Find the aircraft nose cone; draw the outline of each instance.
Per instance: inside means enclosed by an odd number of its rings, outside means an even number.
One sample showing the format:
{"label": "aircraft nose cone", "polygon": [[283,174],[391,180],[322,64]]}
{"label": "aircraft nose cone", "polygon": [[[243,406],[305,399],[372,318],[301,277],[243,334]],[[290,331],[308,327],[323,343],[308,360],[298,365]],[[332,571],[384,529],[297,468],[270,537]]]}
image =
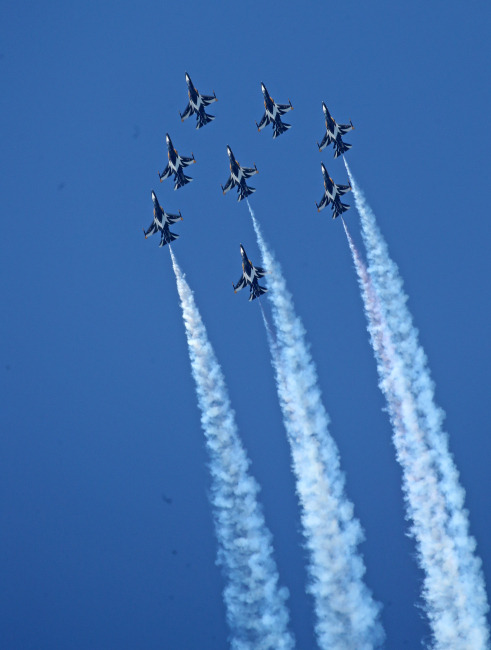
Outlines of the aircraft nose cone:
{"label": "aircraft nose cone", "polygon": [[186,80],[189,84],[190,81],[190,78],[187,72],[186,71],[185,76]]}
{"label": "aircraft nose cone", "polygon": [[324,102],[322,102],[322,107],[325,114],[327,112],[327,108]]}
{"label": "aircraft nose cone", "polygon": [[170,138],[168,134],[166,134],[166,141],[168,145],[170,141]]}
{"label": "aircraft nose cone", "polygon": [[155,200],[156,198],[155,192],[152,190],[151,192],[152,200]]}

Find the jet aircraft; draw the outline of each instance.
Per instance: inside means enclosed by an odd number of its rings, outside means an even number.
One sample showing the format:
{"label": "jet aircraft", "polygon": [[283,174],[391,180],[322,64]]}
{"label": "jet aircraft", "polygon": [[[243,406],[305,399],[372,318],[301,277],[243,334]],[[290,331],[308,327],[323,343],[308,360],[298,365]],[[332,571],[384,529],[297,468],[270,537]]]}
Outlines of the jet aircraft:
{"label": "jet aircraft", "polygon": [[340,201],[340,197],[353,188],[349,185],[336,185],[328,173],[323,163],[321,163],[322,172],[324,179],[325,192],[319,204],[315,203],[318,211],[319,212],[332,202],[333,219],[349,209],[349,205],[344,204]]}
{"label": "jet aircraft", "polygon": [[328,109],[324,102],[322,102],[322,106],[325,118],[326,133],[320,144],[316,144],[321,152],[327,145],[334,144],[334,157],[336,158],[344,153],[351,148],[352,145],[344,142],[341,137],[342,135],[355,128],[350,120],[350,124],[338,124],[330,114]]}
{"label": "jet aircraft", "polygon": [[144,229],[145,239],[159,231],[161,232],[161,240],[159,246],[163,246],[166,244],[170,243],[180,236],[169,231],[169,224],[173,224],[177,221],[182,219],[181,212],[177,215],[166,213],[160,205],[154,191],[152,189],[152,199],[154,206],[153,214],[154,216],[153,221],[146,232]]}
{"label": "jet aircraft", "polygon": [[256,125],[259,131],[271,123],[273,124],[273,138],[274,138],[283,133],[291,127],[291,125],[282,122],[280,116],[293,109],[290,99],[288,104],[276,104],[275,102],[269,94],[264,84],[261,82],[261,88],[263,93],[264,99],[265,112],[259,124],[256,121]]}
{"label": "jet aircraft", "polygon": [[175,178],[174,191],[186,184],[193,180],[192,178],[187,176],[183,173],[183,169],[192,163],[196,162],[193,153],[191,158],[181,157],[174,147],[170,138],[169,134],[166,134],[166,141],[168,152],[168,159],[169,161],[166,167],[162,173],[159,172],[159,176],[160,182],[166,179],[173,173]]}
{"label": "jet aircraft", "polygon": [[258,172],[255,163],[253,168],[241,167],[237,160],[235,158],[231,149],[227,144],[227,152],[229,157],[231,174],[225,185],[226,186],[221,186],[224,195],[233,187],[237,187],[238,197],[237,201],[240,201],[256,191],[255,188],[247,186],[245,180]]}
{"label": "jet aircraft", "polygon": [[268,290],[258,284],[258,279],[264,276],[268,272],[260,267],[255,267],[248,258],[245,250],[240,243],[240,248],[242,259],[243,274],[236,285],[233,284],[234,292],[236,293],[247,285],[250,285],[250,294],[249,301],[253,300],[266,292]]}
{"label": "jet aircraft", "polygon": [[196,114],[197,120],[196,128],[198,129],[215,119],[215,117],[206,113],[204,108],[213,102],[217,101],[215,93],[211,96],[201,95],[194,86],[189,76],[186,71],[185,76],[188,89],[189,102],[182,114],[180,112],[181,121],[183,121],[193,114]]}

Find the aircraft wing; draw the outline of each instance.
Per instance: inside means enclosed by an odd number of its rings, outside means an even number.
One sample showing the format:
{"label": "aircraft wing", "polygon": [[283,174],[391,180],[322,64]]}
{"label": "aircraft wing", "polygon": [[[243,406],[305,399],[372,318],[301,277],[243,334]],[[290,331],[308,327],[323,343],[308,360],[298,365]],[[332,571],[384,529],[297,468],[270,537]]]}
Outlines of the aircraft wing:
{"label": "aircraft wing", "polygon": [[277,109],[279,114],[282,115],[291,110],[292,110],[293,106],[292,108],[291,104],[277,104]]}
{"label": "aircraft wing", "polygon": [[225,185],[226,186],[222,186],[223,194],[225,194],[237,184],[234,180],[231,174],[230,176]]}
{"label": "aircraft wing", "polygon": [[167,165],[161,175],[159,172],[159,176],[161,181],[166,179],[169,178],[172,173],[172,170],[169,163]]}
{"label": "aircraft wing", "polygon": [[319,144],[318,143],[319,151],[322,151],[326,146],[330,145],[333,141],[333,139],[329,132],[326,131],[326,133],[323,138],[319,146]]}
{"label": "aircraft wing", "polygon": [[352,188],[348,185],[336,185],[337,191],[337,193],[341,196],[343,195],[351,189]]}
{"label": "aircraft wing", "polygon": [[207,106],[212,103],[216,101],[218,101],[217,100],[216,96],[201,95],[201,99],[203,103],[204,106]]}
{"label": "aircraft wing", "polygon": [[243,274],[235,286],[234,284],[234,292],[237,292],[244,288],[247,284],[247,282],[244,275]]}
{"label": "aircraft wing", "polygon": [[158,231],[158,228],[155,222],[153,221],[149,228],[145,231],[144,230],[145,238],[146,238],[154,234]]}
{"label": "aircraft wing", "polygon": [[192,115],[193,111],[193,109],[190,102],[189,102],[186,107],[184,111],[181,115],[181,120],[183,121]]}
{"label": "aircraft wing", "polygon": [[243,167],[245,168],[241,168],[245,179],[249,178],[257,173],[258,173],[256,168],[251,168]]}
{"label": "aircraft wing", "polygon": [[177,214],[179,215],[165,213],[165,216],[168,223],[172,224],[178,221],[178,220],[182,220],[182,218],[180,214]]}
{"label": "aircraft wing", "polygon": [[261,278],[268,273],[267,272],[267,271],[261,267],[254,267],[256,274],[257,278]]}
{"label": "aircraft wing", "polygon": [[183,168],[188,166],[193,163],[196,162],[194,158],[195,157],[188,158],[190,157],[180,157],[180,161]]}
{"label": "aircraft wing", "polygon": [[265,112],[259,124],[257,124],[258,130],[260,131],[271,122],[271,120],[267,113]]}
{"label": "aircraft wing", "polygon": [[346,134],[347,132],[353,129],[353,126],[350,124],[337,124],[339,132],[342,135]]}
{"label": "aircraft wing", "polygon": [[318,211],[320,211],[324,209],[331,201],[331,199],[325,194],[322,198],[320,202],[317,207]]}

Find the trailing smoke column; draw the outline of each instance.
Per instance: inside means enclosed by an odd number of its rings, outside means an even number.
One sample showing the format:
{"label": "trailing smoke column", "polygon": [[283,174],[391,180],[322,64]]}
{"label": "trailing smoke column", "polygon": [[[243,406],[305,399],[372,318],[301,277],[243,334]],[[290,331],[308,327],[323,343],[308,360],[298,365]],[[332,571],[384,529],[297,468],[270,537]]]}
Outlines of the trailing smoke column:
{"label": "trailing smoke column", "polygon": [[268,332],[279,398],[291,451],[298,496],[300,501],[302,526],[309,554],[308,570],[310,579],[308,589],[314,599],[316,618],[316,633],[319,647],[326,650],[366,650],[380,646],[385,636],[379,620],[380,607],[373,599],[363,580],[365,568],[357,547],[363,538],[362,528],[353,513],[353,507],[344,492],[344,477],[340,467],[338,450],[328,431],[328,417],[322,402],[314,365],[307,347],[304,328],[296,315],[279,266],[265,243],[252,210],[249,206],[263,260],[263,265],[269,272],[268,278],[269,297],[272,302],[276,339]]}
{"label": "trailing smoke column", "polygon": [[260,488],[249,473],[249,462],[240,440],[221,369],[217,361],[192,293],[171,250],[171,254],[183,315],[193,376],[195,381],[203,429],[209,454],[212,480],[211,498],[218,545],[218,560],[226,580],[224,595],[228,623],[232,633],[231,646],[233,650],[290,650],[294,648],[294,639],[288,628],[289,615],[286,605],[288,589],[279,587],[278,573],[273,556],[272,537],[267,527],[257,497]]}
{"label": "trailing smoke column", "polygon": [[[367,270],[362,265],[349,235],[346,231],[359,277],[383,391],[391,409],[395,445],[404,473],[404,489],[412,531],[418,546],[420,564],[425,573],[423,594],[436,648],[475,649],[489,648],[489,629],[486,619],[488,607],[480,559],[475,555],[475,541],[469,533],[468,514],[464,507],[464,491],[460,485],[458,473],[448,447],[448,438],[442,429],[443,413],[434,400],[434,389],[423,350],[419,344],[416,330],[406,304],[407,300],[396,264],[390,258],[386,244],[377,226],[375,218],[345,161],[362,225],[362,233],[369,263]],[[425,485],[429,491],[427,500],[416,488]],[[404,455],[398,448],[399,438],[404,441]],[[375,344],[383,339],[387,345],[380,347]],[[406,463],[420,471],[411,471]],[[372,312],[375,303],[377,318]]]}

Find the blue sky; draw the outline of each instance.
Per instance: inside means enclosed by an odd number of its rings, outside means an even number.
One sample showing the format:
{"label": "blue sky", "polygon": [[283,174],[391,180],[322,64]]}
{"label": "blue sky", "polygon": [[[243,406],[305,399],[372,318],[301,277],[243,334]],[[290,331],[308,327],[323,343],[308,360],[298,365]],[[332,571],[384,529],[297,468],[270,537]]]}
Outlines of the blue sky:
{"label": "blue sky", "polygon": [[[184,219],[172,229],[181,235],[173,250],[193,290],[225,377],[274,541],[281,580],[290,590],[291,622],[300,648],[313,648],[312,603],[305,593],[305,557],[290,462],[260,310],[230,287],[240,276],[239,242],[259,264],[259,255],[247,207],[219,190],[228,178],[227,143],[243,165],[258,165],[251,204],[282,267],[307,333],[347,483],[347,491],[367,535],[362,550],[367,568],[366,582],[382,605],[388,648],[418,647],[430,634],[419,604],[421,579],[404,516],[401,483],[352,262],[341,223],[314,209],[322,194],[321,159],[336,181],[347,182],[343,164],[315,146],[324,133],[322,100],[340,122],[354,120],[348,161],[375,214],[401,272],[442,406],[488,586],[491,582],[489,397],[491,356],[490,264],[491,230],[486,202],[489,170],[491,90],[489,84],[491,10],[486,2],[352,3],[217,3],[211,7],[194,1],[186,3],[11,3],[0,8],[1,151],[1,274],[4,294],[0,341],[1,418],[0,457],[2,623],[0,645],[6,648],[225,648],[228,636],[207,490],[210,482],[181,314],[168,251],[141,233],[152,221],[151,189],[170,213],[180,209]],[[200,130],[178,118],[187,103],[185,70],[202,93],[217,93],[213,123]],[[278,102],[292,101],[295,110],[286,116],[293,127],[277,140],[254,126],[263,114],[261,80]],[[193,152],[198,162],[189,169],[194,182],[176,192],[156,175],[166,164],[165,132],[183,156]],[[362,246],[355,207],[345,217],[355,240]]]}

